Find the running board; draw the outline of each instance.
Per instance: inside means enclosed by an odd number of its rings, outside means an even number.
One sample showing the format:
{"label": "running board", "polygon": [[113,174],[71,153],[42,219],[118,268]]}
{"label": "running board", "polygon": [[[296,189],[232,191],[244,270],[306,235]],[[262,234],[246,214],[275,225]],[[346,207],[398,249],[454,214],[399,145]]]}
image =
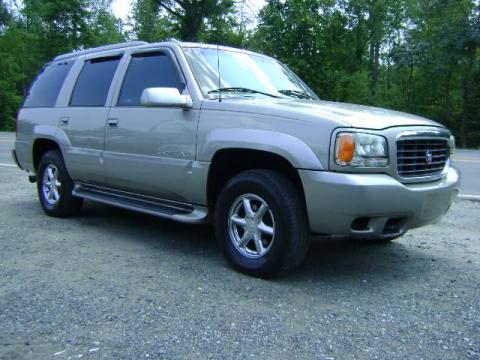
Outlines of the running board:
{"label": "running board", "polygon": [[90,185],[82,184],[75,184],[74,188],[72,192],[74,196],[103,203],[131,210],[144,213],[185,223],[203,223],[207,222],[208,214],[208,209],[205,207],[188,205],[176,202],[169,201],[147,196],[139,195],[117,190]]}

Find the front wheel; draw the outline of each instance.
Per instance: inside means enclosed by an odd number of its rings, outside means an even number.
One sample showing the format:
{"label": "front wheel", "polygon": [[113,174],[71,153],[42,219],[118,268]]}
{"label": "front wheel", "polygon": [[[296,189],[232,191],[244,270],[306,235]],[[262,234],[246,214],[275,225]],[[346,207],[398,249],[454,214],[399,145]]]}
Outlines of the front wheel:
{"label": "front wheel", "polygon": [[239,271],[255,276],[268,278],[280,275],[292,270],[300,264],[304,258],[309,246],[309,232],[304,203],[299,189],[288,179],[279,173],[268,170],[249,170],[241,173],[230,180],[222,190],[218,198],[215,214],[215,226],[217,238],[228,261]]}
{"label": "front wheel", "polygon": [[57,150],[53,150],[45,153],[42,157],[39,164],[37,173],[38,173],[37,187],[40,204],[47,215],[55,217],[64,217],[73,215],[77,213],[82,205],[83,199],[75,197],[72,194],[74,184],[67,171],[61,153]]}

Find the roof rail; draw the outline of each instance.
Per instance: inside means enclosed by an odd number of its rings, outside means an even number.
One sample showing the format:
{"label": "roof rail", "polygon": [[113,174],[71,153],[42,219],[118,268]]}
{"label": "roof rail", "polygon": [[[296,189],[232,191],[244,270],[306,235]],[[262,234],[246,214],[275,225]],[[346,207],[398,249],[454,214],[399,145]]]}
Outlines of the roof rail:
{"label": "roof rail", "polygon": [[109,45],[102,46],[88,49],[79,51],[76,51],[55,57],[53,61],[68,59],[68,58],[75,57],[82,55],[98,52],[126,48],[149,44],[147,42],[141,41],[131,41],[127,42]]}

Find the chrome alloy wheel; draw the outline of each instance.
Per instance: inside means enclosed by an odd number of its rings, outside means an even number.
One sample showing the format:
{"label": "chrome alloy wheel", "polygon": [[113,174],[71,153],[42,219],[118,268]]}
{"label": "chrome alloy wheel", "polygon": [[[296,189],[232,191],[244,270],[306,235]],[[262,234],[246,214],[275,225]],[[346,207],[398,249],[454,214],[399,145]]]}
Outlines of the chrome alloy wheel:
{"label": "chrome alloy wheel", "polygon": [[42,183],[42,189],[43,195],[46,201],[51,205],[56,205],[60,199],[61,183],[59,177],[59,171],[57,167],[53,164],[49,164],[45,169],[43,174]]}
{"label": "chrome alloy wheel", "polygon": [[275,222],[273,214],[268,205],[261,197],[253,194],[244,194],[236,199],[230,209],[228,223],[230,238],[237,250],[243,255],[250,258],[259,258],[265,255],[271,249],[275,235]]}

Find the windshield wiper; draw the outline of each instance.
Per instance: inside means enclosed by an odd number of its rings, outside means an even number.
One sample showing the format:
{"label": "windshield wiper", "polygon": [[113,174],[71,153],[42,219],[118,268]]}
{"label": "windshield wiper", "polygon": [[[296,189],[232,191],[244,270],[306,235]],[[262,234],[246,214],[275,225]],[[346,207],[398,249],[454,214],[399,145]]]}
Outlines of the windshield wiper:
{"label": "windshield wiper", "polygon": [[314,99],[314,97],[304,92],[296,90],[290,90],[286,89],[288,90],[278,90],[279,93],[289,96],[296,97],[302,99]]}
{"label": "windshield wiper", "polygon": [[256,90],[242,87],[227,87],[223,88],[215,89],[207,92],[209,94],[223,92],[239,92],[243,93],[260,94],[271,97],[278,98],[279,96],[271,94]]}

